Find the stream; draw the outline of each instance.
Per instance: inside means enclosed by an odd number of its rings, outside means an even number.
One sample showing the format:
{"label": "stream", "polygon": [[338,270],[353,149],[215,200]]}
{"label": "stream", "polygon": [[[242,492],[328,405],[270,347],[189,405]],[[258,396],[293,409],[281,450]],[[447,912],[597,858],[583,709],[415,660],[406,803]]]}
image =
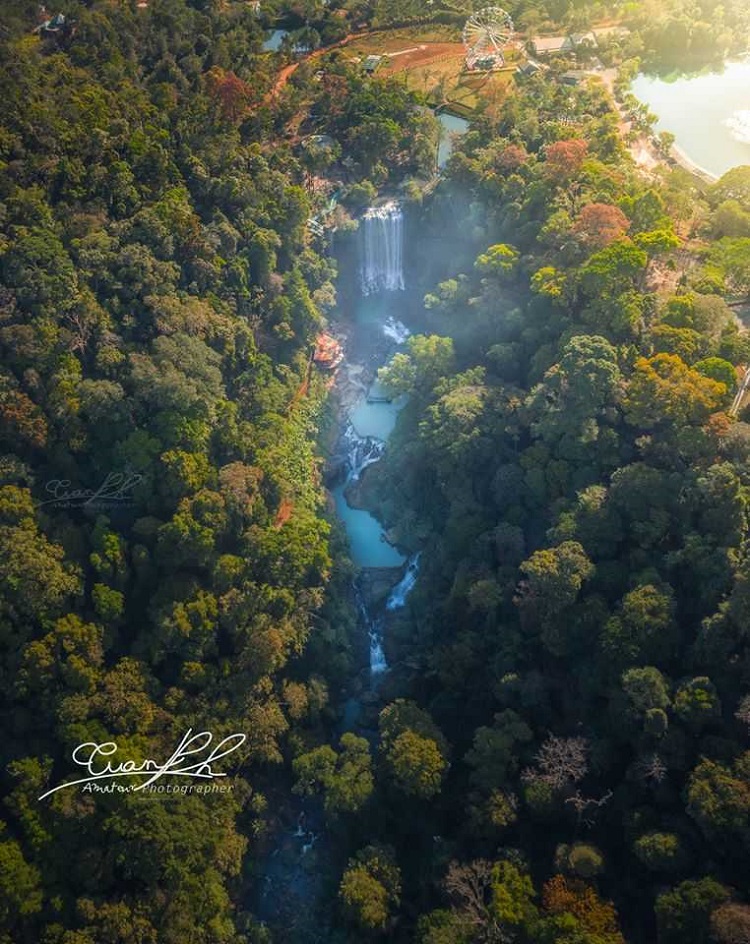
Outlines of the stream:
{"label": "stream", "polygon": [[[379,521],[368,511],[351,506],[347,488],[357,481],[365,470],[382,458],[399,412],[405,401],[403,397],[392,399],[377,381],[377,372],[406,341],[410,333],[402,321],[405,278],[403,263],[403,214],[399,203],[391,201],[376,207],[370,207],[362,216],[359,236],[360,298],[354,302],[348,356],[344,369],[349,386],[352,376],[361,378],[354,398],[340,388],[346,417],[338,452],[346,455],[344,481],[333,490],[337,512],[348,535],[353,562],[362,570],[355,588],[360,616],[367,630],[370,642],[369,649],[370,688],[388,668],[383,646],[384,614],[402,608],[417,579],[419,554],[408,560],[391,544]],[[391,587],[383,605],[369,603],[361,581],[386,568],[392,572],[379,574]],[[367,343],[374,333],[373,343]]]}
{"label": "stream", "polygon": [[[403,257],[403,220],[400,205],[392,202],[368,209],[361,218],[359,237],[359,286],[349,292],[349,316],[331,329],[345,334],[345,359],[336,371],[335,392],[340,418],[339,438],[327,474],[335,510],[348,536],[351,557],[358,570],[353,589],[361,628],[369,640],[369,660],[356,682],[353,695],[341,706],[343,716],[336,736],[351,730],[376,744],[372,709],[378,700],[378,688],[389,669],[382,639],[387,617],[404,606],[419,574],[419,553],[408,558],[389,542],[381,523],[368,511],[350,504],[348,496],[367,468],[381,460],[405,398],[390,398],[377,380],[377,373],[405,343],[410,333],[401,319],[405,308]],[[264,859],[255,880],[256,898],[254,909],[260,919],[285,928],[285,940],[306,940],[308,924],[323,888],[335,844],[327,831],[319,798],[296,799],[286,809],[287,822],[275,831],[270,853]]]}

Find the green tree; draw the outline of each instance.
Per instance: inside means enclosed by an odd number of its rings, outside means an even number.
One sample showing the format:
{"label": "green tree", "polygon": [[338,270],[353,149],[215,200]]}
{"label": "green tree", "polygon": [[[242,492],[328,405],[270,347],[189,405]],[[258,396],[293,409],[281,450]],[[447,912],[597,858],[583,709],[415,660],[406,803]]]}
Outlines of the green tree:
{"label": "green tree", "polygon": [[453,343],[451,339],[434,335],[414,335],[407,340],[407,353],[397,353],[386,367],[380,369],[378,376],[380,380],[389,391],[395,395],[407,393],[417,393],[423,397],[430,393],[439,380],[451,373],[454,356]]}
{"label": "green tree", "polygon": [[39,913],[42,907],[43,898],[42,894],[41,877],[38,870],[27,862],[18,843],[12,840],[0,841],[0,920],[4,929],[8,931],[14,929],[19,932],[24,917]]}
{"label": "green tree", "polygon": [[339,886],[339,897],[346,917],[355,925],[365,931],[383,930],[400,902],[401,886],[400,874],[391,849],[383,846],[370,845],[359,852],[349,863]]}
{"label": "green tree", "polygon": [[657,872],[671,872],[678,871],[686,864],[686,854],[680,838],[675,833],[652,832],[642,835],[635,841],[633,849],[635,856],[648,868]]}
{"label": "green tree", "polygon": [[327,813],[358,812],[371,796],[374,784],[371,769],[371,761],[368,741],[351,733],[346,733],[341,736],[339,753],[327,745],[319,747],[296,758],[292,764],[297,781],[293,791],[306,795],[322,790],[324,797],[324,805]]}
{"label": "green tree", "polygon": [[675,694],[674,705],[675,711],[680,718],[692,728],[698,730],[720,717],[721,709],[719,698],[716,688],[708,677],[697,677],[681,685]]}
{"label": "green tree", "polygon": [[493,276],[502,281],[509,280],[515,273],[520,256],[516,248],[508,244],[500,243],[491,246],[483,253],[478,256],[474,266],[481,272],[487,275]]}
{"label": "green tree", "polygon": [[410,730],[406,730],[400,734],[391,742],[384,755],[389,772],[395,785],[406,794],[426,799],[434,797],[440,790],[443,778],[448,765],[437,743]]}
{"label": "green tree", "polygon": [[671,425],[678,427],[703,423],[722,401],[726,393],[726,387],[690,368],[675,355],[659,354],[649,359],[638,358],[625,400],[625,413],[627,421],[632,425],[647,429],[662,428]]}
{"label": "green tree", "polygon": [[709,925],[711,913],[720,905],[728,901],[730,896],[728,890],[713,879],[707,877],[699,880],[686,881],[657,897],[655,908],[660,938],[667,944],[708,944],[710,931]]}
{"label": "green tree", "polygon": [[750,808],[750,787],[746,778],[747,769],[750,765],[748,755],[744,755],[731,769],[711,760],[702,760],[690,776],[687,793],[687,810],[709,837],[715,838],[736,836],[744,830]]}
{"label": "green tree", "polygon": [[576,600],[585,581],[593,576],[595,569],[580,542],[566,541],[555,547],[536,551],[520,567],[523,578],[519,586],[516,601],[523,619],[542,628],[546,644],[554,653],[559,651],[563,639],[558,637],[559,625],[568,609]]}
{"label": "green tree", "polygon": [[381,737],[380,750],[386,769],[395,786],[407,795],[425,798],[431,798],[440,791],[443,778],[448,769],[447,745],[443,736],[428,714],[411,702],[398,700],[382,710],[379,719]]}
{"label": "green tree", "polygon": [[654,709],[667,709],[670,704],[670,698],[667,680],[658,669],[650,666],[641,668],[631,668],[622,675],[622,686],[627,695],[632,710],[639,716],[644,716]]}

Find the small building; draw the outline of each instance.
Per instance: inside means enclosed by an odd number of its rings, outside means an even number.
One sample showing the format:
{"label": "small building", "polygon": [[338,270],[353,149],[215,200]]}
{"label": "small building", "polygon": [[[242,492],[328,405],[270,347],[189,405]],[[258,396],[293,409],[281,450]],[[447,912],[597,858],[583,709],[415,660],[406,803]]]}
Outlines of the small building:
{"label": "small building", "polygon": [[583,46],[584,47],[589,47],[595,50],[598,46],[597,38],[594,32],[590,30],[590,31],[571,34],[570,40],[576,48]]}
{"label": "small building", "polygon": [[574,45],[570,36],[554,36],[552,37],[536,37],[530,42],[537,56],[548,56],[566,53],[574,51]]}
{"label": "small building", "polygon": [[52,17],[41,22],[33,31],[43,37],[58,37],[66,31],[67,27],[67,21],[64,13],[57,13]]}
{"label": "small building", "polygon": [[516,72],[525,77],[531,77],[540,72],[542,68],[540,64],[530,58],[529,60],[517,67]]}
{"label": "small building", "polygon": [[374,74],[381,64],[382,62],[383,56],[379,55],[368,55],[364,61],[363,67],[365,72],[370,75]]}
{"label": "small building", "polygon": [[570,86],[578,86],[586,76],[586,72],[579,70],[567,70],[560,78],[562,84]]}

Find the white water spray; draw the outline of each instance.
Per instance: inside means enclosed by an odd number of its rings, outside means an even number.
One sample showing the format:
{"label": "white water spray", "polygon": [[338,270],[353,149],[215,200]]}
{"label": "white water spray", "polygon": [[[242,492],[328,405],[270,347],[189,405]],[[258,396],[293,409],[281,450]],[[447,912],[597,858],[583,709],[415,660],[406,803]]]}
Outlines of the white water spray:
{"label": "white water spray", "polygon": [[383,326],[383,334],[398,345],[403,344],[410,335],[409,329],[400,321],[391,316],[389,316]]}

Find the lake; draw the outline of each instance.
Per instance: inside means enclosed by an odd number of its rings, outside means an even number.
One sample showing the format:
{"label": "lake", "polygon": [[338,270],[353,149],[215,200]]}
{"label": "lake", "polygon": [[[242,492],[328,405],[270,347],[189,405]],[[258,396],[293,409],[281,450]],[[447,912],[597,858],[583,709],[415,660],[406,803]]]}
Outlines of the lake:
{"label": "lake", "polygon": [[682,77],[672,81],[641,75],[637,76],[631,87],[632,93],[658,116],[656,131],[668,131],[675,135],[676,144],[692,162],[715,177],[719,177],[735,166],[750,164],[750,60],[727,63],[723,73],[709,73],[691,77]]}

